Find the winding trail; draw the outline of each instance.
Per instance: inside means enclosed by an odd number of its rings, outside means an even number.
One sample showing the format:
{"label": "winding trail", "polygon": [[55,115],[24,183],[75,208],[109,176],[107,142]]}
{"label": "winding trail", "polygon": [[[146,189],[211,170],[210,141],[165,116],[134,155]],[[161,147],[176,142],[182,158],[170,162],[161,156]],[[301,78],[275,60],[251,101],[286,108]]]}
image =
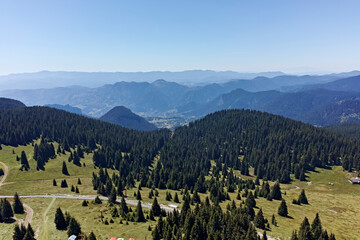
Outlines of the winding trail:
{"label": "winding trail", "polygon": [[4,169],[4,174],[1,179],[0,182],[0,186],[4,185],[3,184],[3,183],[7,177],[7,176],[9,172],[8,167],[5,163],[1,162],[0,161],[0,165],[2,165]]}
{"label": "winding trail", "polygon": [[[43,220],[41,226],[41,227],[43,230],[41,232],[41,239],[49,239],[48,226],[47,228],[48,221],[48,217],[47,215],[52,206],[56,200],[56,198],[53,198],[52,200],[43,214]],[[38,235],[38,231],[36,231],[37,233]]]}

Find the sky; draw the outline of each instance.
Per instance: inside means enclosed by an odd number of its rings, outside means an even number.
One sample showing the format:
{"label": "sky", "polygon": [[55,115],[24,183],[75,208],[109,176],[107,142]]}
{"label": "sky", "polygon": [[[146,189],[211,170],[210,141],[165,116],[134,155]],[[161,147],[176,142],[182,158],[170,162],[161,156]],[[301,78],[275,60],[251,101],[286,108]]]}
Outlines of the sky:
{"label": "sky", "polygon": [[0,76],[11,73],[32,72],[45,70],[84,71],[90,72],[111,71],[131,72],[136,71],[178,71],[198,69],[207,69],[219,71],[230,70],[242,72],[284,71],[290,73],[317,72],[342,72],[360,69],[360,0],[236,0],[217,1],[207,0],[188,1],[156,0],[133,1],[51,0],[1,0],[0,5]]}

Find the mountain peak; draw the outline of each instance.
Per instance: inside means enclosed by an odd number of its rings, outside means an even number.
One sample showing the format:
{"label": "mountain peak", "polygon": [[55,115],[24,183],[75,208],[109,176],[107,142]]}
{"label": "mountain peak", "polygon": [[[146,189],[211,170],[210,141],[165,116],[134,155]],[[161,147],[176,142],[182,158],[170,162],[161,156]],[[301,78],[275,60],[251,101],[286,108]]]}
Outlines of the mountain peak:
{"label": "mountain peak", "polygon": [[156,126],[150,123],[140,116],[134,113],[129,109],[123,106],[117,106],[113,108],[100,118],[100,120],[114,124],[115,124],[128,128],[136,130],[144,131],[148,131],[157,130]]}

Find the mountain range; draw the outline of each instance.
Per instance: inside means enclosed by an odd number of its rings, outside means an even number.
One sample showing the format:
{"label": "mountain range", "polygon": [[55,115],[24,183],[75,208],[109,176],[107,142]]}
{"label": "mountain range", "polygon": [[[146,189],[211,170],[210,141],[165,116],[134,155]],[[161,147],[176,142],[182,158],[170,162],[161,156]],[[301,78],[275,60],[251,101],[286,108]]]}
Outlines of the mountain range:
{"label": "mountain range", "polygon": [[[318,76],[299,76],[283,75],[270,78],[264,77],[256,77],[251,80],[241,79],[233,80],[222,83],[212,83],[205,85],[189,86],[161,79],[151,82],[128,82],[124,81],[92,88],[80,86],[71,86],[47,89],[1,90],[0,95],[7,97],[15,97],[29,106],[38,105],[50,105],[59,108],[59,105],[67,106],[67,108],[76,107],[84,114],[95,118],[99,118],[116,106],[123,106],[130,109],[143,117],[152,118],[156,117],[167,118],[177,118],[192,119],[199,118],[212,112],[224,109],[253,109],[272,113],[320,126],[350,122],[360,121],[360,111],[359,107],[360,95],[360,76],[352,76],[360,73],[355,71],[349,73],[333,74]],[[204,70],[198,73],[204,74]]]}

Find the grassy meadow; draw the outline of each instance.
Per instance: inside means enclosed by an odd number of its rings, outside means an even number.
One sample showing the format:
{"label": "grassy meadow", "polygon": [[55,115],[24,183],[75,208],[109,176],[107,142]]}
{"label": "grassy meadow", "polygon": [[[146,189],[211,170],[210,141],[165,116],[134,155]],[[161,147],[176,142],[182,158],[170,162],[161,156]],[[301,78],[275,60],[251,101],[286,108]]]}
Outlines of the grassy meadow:
{"label": "grassy meadow", "polygon": [[[360,226],[356,223],[360,213],[360,186],[349,184],[348,179],[352,174],[343,171],[341,167],[336,166],[331,169],[316,169],[317,172],[309,172],[307,182],[294,181],[290,184],[282,185],[283,196],[287,203],[290,218],[283,218],[276,214],[281,201],[268,201],[263,198],[256,198],[257,206],[262,209],[265,217],[270,221],[273,213],[279,225],[275,226],[271,225],[271,230],[268,235],[282,239],[288,239],[294,229],[298,229],[305,216],[307,216],[311,223],[316,214],[319,213],[323,225],[328,231],[336,234],[337,239],[359,239],[360,233]],[[0,161],[6,164],[9,168],[9,174],[3,186],[0,187],[0,195],[12,195],[17,191],[20,195],[47,194],[77,194],[70,191],[71,185],[78,186],[81,195],[96,195],[91,182],[92,172],[98,172],[92,162],[92,154],[85,154],[85,159],[80,160],[85,163],[87,167],[79,167],[67,161],[69,153],[60,155],[48,161],[45,166],[45,171],[36,171],[36,163],[32,158],[33,146],[31,145],[15,147],[3,146],[0,152]],[[105,240],[111,237],[118,237],[142,239],[151,239],[151,233],[148,229],[149,226],[154,227],[157,222],[151,221],[143,223],[124,222],[120,225],[120,218],[112,218],[110,212],[112,207],[105,201],[99,205],[94,204],[90,201],[89,207],[81,207],[82,200],[41,198],[23,198],[22,201],[30,206],[34,212],[31,224],[36,232],[39,240],[66,239],[66,231],[59,231],[55,229],[54,216],[56,208],[61,207],[63,211],[67,211],[80,222],[82,229],[85,233],[93,231],[99,240]],[[8,240],[12,235],[14,224],[0,223],[0,240]],[[30,171],[19,171],[20,163],[16,161],[16,155],[20,156],[21,151],[25,151],[30,164]],[[305,189],[310,205],[295,205],[291,203],[293,199],[298,199],[301,189]],[[150,189],[144,187],[141,191],[143,202],[152,203],[153,199],[148,198]],[[159,194],[158,200],[160,204],[171,204],[165,198],[167,190],[158,190]],[[127,191],[128,199],[136,200],[134,193],[138,191],[136,187]],[[61,169],[63,160],[66,162],[70,176],[63,175]],[[100,209],[108,222],[111,218],[115,223],[104,224],[100,218]],[[236,201],[237,193],[230,193],[231,200],[235,200],[237,207],[245,198]],[[60,183],[63,178],[67,180],[69,188],[60,188]],[[179,191],[169,190],[173,197],[176,191],[182,203],[182,196]],[[220,204],[225,209],[230,200]],[[16,215],[17,219],[25,219],[25,215]],[[53,179],[57,180],[58,187],[53,187]],[[202,200],[209,194],[199,194]],[[241,176],[239,172],[234,172],[240,176],[248,179],[254,178]],[[80,177],[82,185],[76,184]],[[143,208],[146,217],[148,209]],[[134,210],[135,206],[128,205]],[[328,185],[329,181],[334,185]],[[111,175],[112,170],[108,170]]]}

